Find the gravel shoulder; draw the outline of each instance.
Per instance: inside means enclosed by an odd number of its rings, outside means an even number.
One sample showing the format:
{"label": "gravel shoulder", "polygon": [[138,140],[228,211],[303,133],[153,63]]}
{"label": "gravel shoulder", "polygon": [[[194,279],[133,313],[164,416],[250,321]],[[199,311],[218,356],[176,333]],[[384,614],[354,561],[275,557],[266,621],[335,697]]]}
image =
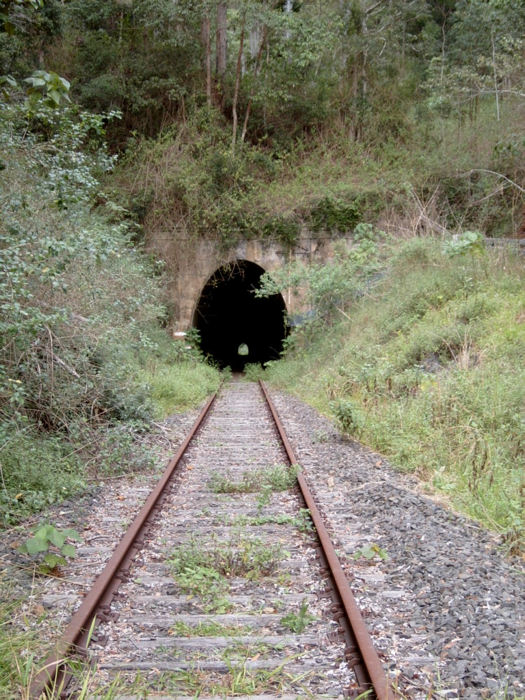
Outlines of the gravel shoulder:
{"label": "gravel shoulder", "polygon": [[329,421],[297,398],[270,390],[294,448],[331,531],[353,590],[377,647],[398,687],[408,698],[463,698],[469,700],[525,697],[525,634],[523,616],[525,599],[524,574],[521,560],[507,560],[498,548],[498,539],[471,521],[454,513],[420,493],[417,480],[397,472],[381,457],[355,442],[344,439]]}

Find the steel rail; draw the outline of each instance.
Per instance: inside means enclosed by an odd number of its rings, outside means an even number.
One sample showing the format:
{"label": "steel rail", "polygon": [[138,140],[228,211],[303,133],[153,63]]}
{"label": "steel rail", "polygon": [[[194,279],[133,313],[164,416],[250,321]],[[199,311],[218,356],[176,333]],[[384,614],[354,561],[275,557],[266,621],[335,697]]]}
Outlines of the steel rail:
{"label": "steel rail", "polygon": [[102,603],[108,605],[113,593],[120,583],[118,575],[124,565],[130,562],[136,552],[133,548],[140,544],[138,540],[160,500],[184,453],[200,427],[214,402],[217,394],[214,394],[206,403],[187,436],[170,462],[159,481],[145,502],[139,513],[120,541],[110,559],[101,573],[97,578],[56,645],[55,651],[47,658],[42,667],[31,683],[29,697],[37,699],[56,696],[54,691],[59,687],[62,693],[64,688],[61,679],[67,675],[65,668],[69,657],[72,653],[86,650],[91,628]]}
{"label": "steel rail", "polygon": [[[392,689],[358,607],[332,543],[323,518],[303,474],[300,471],[297,478],[299,486],[317,532],[333,581],[363,660],[369,686],[373,688],[377,700],[394,700],[398,697]],[[278,413],[263,382],[259,379],[259,384],[270,409],[283,445],[291,464],[299,464],[283,426]]]}

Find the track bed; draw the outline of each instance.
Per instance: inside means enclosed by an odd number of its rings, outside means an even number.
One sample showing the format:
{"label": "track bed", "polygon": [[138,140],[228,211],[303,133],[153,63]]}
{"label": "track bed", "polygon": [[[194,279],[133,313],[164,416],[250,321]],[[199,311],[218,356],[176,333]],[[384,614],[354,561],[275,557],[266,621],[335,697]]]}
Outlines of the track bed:
{"label": "track bed", "polygon": [[225,386],[204,426],[186,452],[160,511],[112,604],[108,620],[100,624],[88,650],[97,672],[92,679],[92,694],[100,693],[115,683],[129,696],[141,697],[146,692],[164,694],[168,697],[290,697],[338,697],[360,688],[345,660],[345,642],[333,612],[338,612],[318,550],[318,543],[267,407],[257,385],[236,381]]}

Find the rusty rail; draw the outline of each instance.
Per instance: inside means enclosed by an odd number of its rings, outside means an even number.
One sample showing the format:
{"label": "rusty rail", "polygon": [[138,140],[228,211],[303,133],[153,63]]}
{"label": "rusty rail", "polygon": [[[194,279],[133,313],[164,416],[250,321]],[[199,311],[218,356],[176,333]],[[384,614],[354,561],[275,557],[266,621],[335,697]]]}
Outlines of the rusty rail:
{"label": "rusty rail", "polygon": [[[367,629],[338,558],[321,514],[303,474],[299,472],[298,477],[299,486],[315,527],[336,589],[360,653],[363,663],[355,662],[354,667],[358,681],[373,689],[377,700],[395,700],[396,696],[391,687]],[[291,465],[298,462],[276,409],[263,382],[258,381],[267,402]]]}
{"label": "rusty rail", "polygon": [[53,653],[47,658],[38,674],[34,678],[30,688],[30,697],[36,699],[55,696],[57,687],[63,689],[67,682],[67,659],[72,653],[85,651],[93,624],[101,608],[103,613],[108,609],[112,596],[120,584],[119,572],[128,566],[142,543],[140,539],[153,513],[160,506],[165,489],[176,469],[189,444],[202,424],[216,398],[215,393],[206,403],[186,438],[171,461],[157,484],[147,499],[139,513],[122,538],[104,569],[98,577],[64,632]]}
{"label": "rusty rail", "polygon": [[[199,429],[216,399],[214,394],[205,405],[187,436],[133,522],[124,535],[104,569],[98,577],[56,645],[54,653],[48,657],[31,684],[30,697],[35,699],[56,697],[63,692],[69,680],[68,659],[71,655],[86,652],[91,631],[97,618],[103,619],[108,612],[111,601],[135,555],[142,545],[145,532],[151,518],[161,505],[165,494],[165,490],[188,446]],[[318,535],[323,555],[351,632],[352,643],[359,651],[359,658],[352,658],[350,662],[361,686],[365,689],[372,689],[377,700],[395,700],[398,696],[392,691],[347,581],[320,512],[303,474],[299,473],[298,483]],[[264,383],[259,383],[276,425],[281,440],[291,464],[296,464],[297,459]]]}

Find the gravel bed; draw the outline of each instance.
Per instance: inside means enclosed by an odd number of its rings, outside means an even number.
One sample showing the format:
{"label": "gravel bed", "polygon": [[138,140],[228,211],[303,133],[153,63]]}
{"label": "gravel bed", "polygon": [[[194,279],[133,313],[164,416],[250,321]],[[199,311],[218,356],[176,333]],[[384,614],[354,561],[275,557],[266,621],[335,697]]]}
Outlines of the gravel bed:
{"label": "gravel bed", "polygon": [[466,700],[525,698],[525,656],[523,616],[525,593],[522,561],[506,559],[499,549],[497,538],[466,518],[458,515],[420,493],[417,479],[395,472],[385,460],[357,443],[342,438],[332,423],[296,398],[272,390],[273,398],[306,476],[324,513],[352,587],[374,640],[397,687],[408,698],[462,698]]}
{"label": "gravel bed", "polygon": [[[90,690],[95,695],[117,678],[125,692],[138,687],[143,694],[171,691],[173,697],[191,690],[195,697],[208,698],[221,686],[224,697],[236,697],[247,688],[272,698],[291,693],[300,698],[342,698],[344,688],[358,688],[352,672],[344,661],[345,642],[332,613],[333,599],[325,584],[313,534],[293,524],[303,504],[294,487],[262,490],[262,478],[286,459],[258,385],[234,380],[223,389],[208,418],[182,460],[176,479],[145,537],[144,547],[131,565],[129,575],[112,601],[110,618],[97,627],[89,652],[96,670]],[[224,572],[218,563],[211,590],[199,589],[203,551],[228,563]],[[213,479],[219,475],[229,484],[239,484],[249,474],[257,479],[247,492],[215,492]],[[287,627],[286,617],[296,618],[304,602],[307,615],[302,628]],[[192,635],[176,629],[182,624],[195,629],[203,623],[206,631]],[[186,554],[186,564],[175,575],[172,558]],[[192,579],[188,589],[182,581]],[[218,632],[212,629],[213,624],[220,624]]]}

